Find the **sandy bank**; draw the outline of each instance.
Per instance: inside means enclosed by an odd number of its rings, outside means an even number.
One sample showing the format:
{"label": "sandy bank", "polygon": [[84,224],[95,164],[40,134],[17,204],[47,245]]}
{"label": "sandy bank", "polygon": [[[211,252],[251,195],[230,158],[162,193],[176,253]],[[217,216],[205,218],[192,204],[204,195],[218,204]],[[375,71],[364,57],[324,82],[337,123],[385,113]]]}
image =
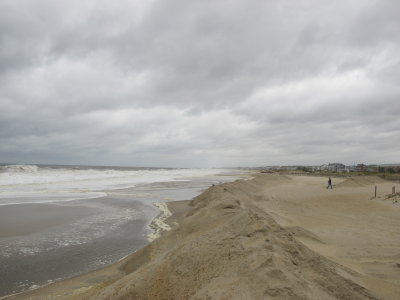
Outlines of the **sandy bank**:
{"label": "sandy bank", "polygon": [[[292,176],[276,176],[263,174],[251,180],[228,183],[210,188],[189,203],[167,204],[170,211],[175,204],[177,213],[167,220],[172,229],[148,245],[117,264],[72,280],[50,286],[33,294],[27,294],[17,299],[379,299],[396,299],[400,280],[400,228],[399,207],[385,200],[385,193],[393,184],[369,178],[359,179],[356,183],[342,179],[334,179],[334,190],[326,190],[326,178]],[[375,184],[379,184],[378,198],[369,200]],[[185,218],[174,219],[178,215]]]}

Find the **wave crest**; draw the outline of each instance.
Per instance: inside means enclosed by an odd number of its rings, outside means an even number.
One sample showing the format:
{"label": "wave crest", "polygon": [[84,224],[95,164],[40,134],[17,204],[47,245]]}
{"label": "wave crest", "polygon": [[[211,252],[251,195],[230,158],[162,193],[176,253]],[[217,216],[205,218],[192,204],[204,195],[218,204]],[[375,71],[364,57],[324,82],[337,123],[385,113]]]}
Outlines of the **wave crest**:
{"label": "wave crest", "polygon": [[6,165],[1,167],[1,171],[5,172],[14,173],[34,173],[38,172],[39,167],[36,165]]}

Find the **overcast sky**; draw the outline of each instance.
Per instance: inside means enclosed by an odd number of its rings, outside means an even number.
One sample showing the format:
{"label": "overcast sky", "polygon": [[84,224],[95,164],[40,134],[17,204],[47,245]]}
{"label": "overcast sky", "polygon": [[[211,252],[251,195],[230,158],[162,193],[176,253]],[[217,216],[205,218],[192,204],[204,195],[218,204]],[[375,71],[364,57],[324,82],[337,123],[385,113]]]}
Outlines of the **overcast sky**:
{"label": "overcast sky", "polygon": [[341,0],[337,1],[313,0],[212,0],[208,1],[190,0],[122,0],[116,1],[94,0],[0,0],[0,162],[185,167],[257,166],[283,164],[319,164],[331,162],[354,163],[400,163],[400,0]]}

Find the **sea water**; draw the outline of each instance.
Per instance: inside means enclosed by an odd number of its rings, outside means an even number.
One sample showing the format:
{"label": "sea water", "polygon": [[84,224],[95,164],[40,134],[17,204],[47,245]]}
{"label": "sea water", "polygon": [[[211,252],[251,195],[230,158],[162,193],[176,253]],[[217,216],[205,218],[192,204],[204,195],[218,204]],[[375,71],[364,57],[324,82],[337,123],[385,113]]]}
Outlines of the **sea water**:
{"label": "sea water", "polygon": [[74,276],[112,263],[146,245],[151,231],[149,224],[159,211],[152,203],[182,200],[189,200],[211,185],[234,180],[242,176],[238,170],[204,169],[176,169],[144,168],[26,165],[1,165],[0,173],[0,296],[35,288],[44,284]]}

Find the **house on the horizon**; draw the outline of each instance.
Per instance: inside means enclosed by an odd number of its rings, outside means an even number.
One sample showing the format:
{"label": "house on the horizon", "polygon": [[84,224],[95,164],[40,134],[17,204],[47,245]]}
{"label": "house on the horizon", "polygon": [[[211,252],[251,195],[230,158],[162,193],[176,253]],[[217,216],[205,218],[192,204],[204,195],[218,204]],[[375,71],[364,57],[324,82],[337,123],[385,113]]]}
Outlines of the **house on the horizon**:
{"label": "house on the horizon", "polygon": [[398,173],[400,173],[400,163],[398,164],[382,164],[378,166],[379,172]]}
{"label": "house on the horizon", "polygon": [[362,172],[367,171],[367,166],[364,164],[357,164],[356,169],[357,172]]}
{"label": "house on the horizon", "polygon": [[329,163],[327,166],[327,170],[331,172],[345,172],[346,170],[346,166],[344,164],[340,163]]}
{"label": "house on the horizon", "polygon": [[346,172],[355,172],[356,170],[356,166],[354,165],[348,165],[350,166],[346,166],[345,169]]}

